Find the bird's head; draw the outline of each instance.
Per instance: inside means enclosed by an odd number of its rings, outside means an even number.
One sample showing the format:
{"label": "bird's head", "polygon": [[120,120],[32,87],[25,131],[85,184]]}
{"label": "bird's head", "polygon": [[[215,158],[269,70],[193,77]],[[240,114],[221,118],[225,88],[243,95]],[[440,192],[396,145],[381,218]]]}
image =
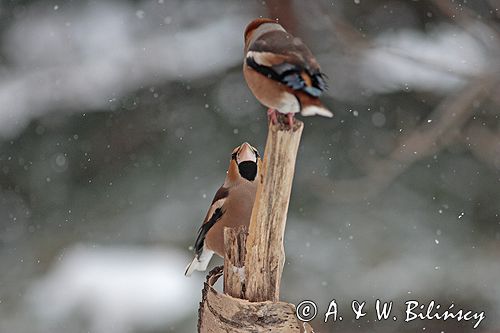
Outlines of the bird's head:
{"label": "bird's head", "polygon": [[231,158],[230,166],[228,172],[228,176],[231,181],[235,181],[242,178],[248,181],[253,182],[258,176],[258,172],[260,167],[261,161],[260,156],[256,148],[245,142],[234,149],[232,153]]}
{"label": "bird's head", "polygon": [[254,31],[260,27],[265,24],[269,24],[276,25],[276,27],[280,27],[282,29],[277,20],[266,18],[259,18],[250,22],[247,26],[245,30],[244,36],[245,40],[245,44],[247,47],[249,42],[252,38]]}

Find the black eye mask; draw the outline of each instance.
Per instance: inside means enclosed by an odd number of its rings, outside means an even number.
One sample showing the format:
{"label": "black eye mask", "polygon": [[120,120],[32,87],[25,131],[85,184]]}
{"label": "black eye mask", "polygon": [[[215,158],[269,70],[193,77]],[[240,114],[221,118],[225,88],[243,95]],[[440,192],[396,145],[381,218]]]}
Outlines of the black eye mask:
{"label": "black eye mask", "polygon": [[252,181],[256,178],[257,172],[257,163],[252,161],[244,161],[238,164],[238,166],[239,172],[242,177],[250,181]]}

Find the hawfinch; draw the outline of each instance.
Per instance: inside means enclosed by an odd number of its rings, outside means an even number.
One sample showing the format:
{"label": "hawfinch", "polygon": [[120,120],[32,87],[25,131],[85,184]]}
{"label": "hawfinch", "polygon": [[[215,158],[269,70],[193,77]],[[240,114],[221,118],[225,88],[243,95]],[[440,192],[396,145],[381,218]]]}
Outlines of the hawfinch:
{"label": "hawfinch", "polygon": [[299,39],[288,33],[282,26],[272,19],[260,18],[249,23],[245,31],[245,57],[243,67],[244,77],[251,91],[262,104],[269,108],[268,115],[272,122],[276,124],[277,118],[276,110],[287,115],[290,127],[292,125],[294,114],[299,112],[304,116],[319,115],[332,118],[333,114],[325,108],[318,98],[326,88],[325,74],[321,72],[319,64],[307,46]]}
{"label": "hawfinch", "polygon": [[194,270],[205,271],[210,260],[214,252],[224,258],[224,226],[233,227],[243,225],[249,226],[250,219],[255,197],[259,176],[258,170],[262,163],[257,150],[249,144],[245,142],[233,150],[226,178],[223,185],[217,191],[202,225],[199,229],[194,246],[195,257],[191,263],[186,268],[185,275],[190,276]]}

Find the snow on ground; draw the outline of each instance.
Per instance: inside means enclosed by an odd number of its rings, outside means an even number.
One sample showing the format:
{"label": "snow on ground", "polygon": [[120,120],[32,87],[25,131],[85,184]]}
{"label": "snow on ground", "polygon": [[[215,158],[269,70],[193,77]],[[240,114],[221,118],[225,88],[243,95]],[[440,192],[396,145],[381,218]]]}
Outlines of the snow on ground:
{"label": "snow on ground", "polygon": [[46,275],[33,283],[27,293],[26,300],[30,309],[50,331],[59,325],[77,316],[87,323],[91,332],[100,333],[119,333],[132,332],[139,329],[146,330],[165,327],[191,315],[193,310],[197,308],[201,287],[201,275],[194,278],[186,278],[183,274],[189,258],[177,250],[145,247],[96,247],[77,245],[63,252]]}

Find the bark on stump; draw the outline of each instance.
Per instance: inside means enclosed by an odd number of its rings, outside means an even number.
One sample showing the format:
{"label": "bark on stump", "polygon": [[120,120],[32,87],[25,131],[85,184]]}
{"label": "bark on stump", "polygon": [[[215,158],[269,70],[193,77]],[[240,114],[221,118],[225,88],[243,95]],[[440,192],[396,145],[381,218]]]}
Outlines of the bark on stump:
{"label": "bark on stump", "polygon": [[273,302],[269,301],[261,302],[251,302],[247,300],[235,298],[218,292],[212,287],[223,273],[223,267],[219,266],[212,270],[207,277],[202,294],[202,300],[200,304],[199,314],[198,331],[204,333],[235,333],[262,332],[285,333],[314,333],[310,325],[302,322],[298,320],[295,314],[295,305],[283,302]]}

